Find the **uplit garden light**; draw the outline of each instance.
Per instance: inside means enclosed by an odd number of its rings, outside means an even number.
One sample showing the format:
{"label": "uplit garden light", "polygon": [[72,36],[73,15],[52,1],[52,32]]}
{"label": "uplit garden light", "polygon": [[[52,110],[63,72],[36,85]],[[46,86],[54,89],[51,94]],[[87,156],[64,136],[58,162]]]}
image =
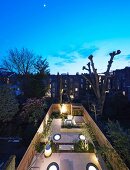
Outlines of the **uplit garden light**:
{"label": "uplit garden light", "polygon": [[59,170],[59,167],[57,163],[55,162],[53,162],[49,164],[47,168],[47,170]]}
{"label": "uplit garden light", "polygon": [[98,170],[98,168],[95,164],[91,163],[88,163],[86,167],[86,170]]}
{"label": "uplit garden light", "polygon": [[84,135],[79,135],[80,140],[84,140],[83,141],[86,139]]}
{"label": "uplit garden light", "polygon": [[80,136],[79,134],[79,139],[83,141],[84,141],[85,148],[88,150],[88,144],[85,136],[81,134]]}
{"label": "uplit garden light", "polygon": [[45,152],[44,153],[45,157],[49,157],[52,153],[52,150],[50,145],[48,143],[45,148]]}
{"label": "uplit garden light", "polygon": [[61,114],[64,113],[68,112],[67,111],[67,108],[65,104],[62,104],[61,107]]}
{"label": "uplit garden light", "polygon": [[55,134],[53,137],[54,140],[57,141],[61,139],[61,135],[59,134]]}

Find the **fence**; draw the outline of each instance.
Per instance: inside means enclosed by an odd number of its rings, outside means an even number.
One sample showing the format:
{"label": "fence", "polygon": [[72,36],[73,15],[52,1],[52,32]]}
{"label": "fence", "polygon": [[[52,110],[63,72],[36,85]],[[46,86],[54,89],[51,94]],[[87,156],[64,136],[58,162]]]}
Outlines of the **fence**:
{"label": "fence", "polygon": [[92,128],[94,134],[98,143],[101,147],[102,147],[106,146],[105,147],[110,149],[114,152],[111,153],[111,155],[107,154],[106,155],[111,165],[114,170],[129,170],[128,168],[120,157],[116,151],[112,146],[110,143],[101,131],[97,125],[93,120],[85,109],[84,110],[84,118],[87,123],[89,123]]}
{"label": "fence", "polygon": [[53,109],[53,106],[51,106],[46,115],[40,126],[31,142],[21,161],[17,168],[17,170],[27,170],[29,166],[30,165],[33,158],[35,154],[36,154],[34,145],[35,145],[39,140],[40,142],[41,134],[43,131],[44,127],[47,122],[47,121],[53,110],[54,108],[55,110],[55,106]]}

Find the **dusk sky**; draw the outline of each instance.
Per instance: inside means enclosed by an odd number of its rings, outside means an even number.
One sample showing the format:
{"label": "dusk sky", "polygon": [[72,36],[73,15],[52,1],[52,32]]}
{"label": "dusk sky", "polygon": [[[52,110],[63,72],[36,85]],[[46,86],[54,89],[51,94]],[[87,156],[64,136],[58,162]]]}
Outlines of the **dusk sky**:
{"label": "dusk sky", "polygon": [[106,70],[107,62],[109,58],[109,52],[120,49],[122,52],[120,55],[116,56],[114,62],[112,66],[112,70],[123,68],[130,65],[130,0],[45,0],[0,0],[0,58],[6,56],[9,49],[15,48],[15,47],[19,49],[23,47],[27,48],[32,51],[36,54],[41,55],[48,60],[50,66],[50,70],[51,74],[63,73],[67,73],[74,74],[77,72],[82,73],[82,66],[88,63],[87,57],[91,54],[95,55],[94,56],[95,66],[98,70],[98,72],[102,72]]}

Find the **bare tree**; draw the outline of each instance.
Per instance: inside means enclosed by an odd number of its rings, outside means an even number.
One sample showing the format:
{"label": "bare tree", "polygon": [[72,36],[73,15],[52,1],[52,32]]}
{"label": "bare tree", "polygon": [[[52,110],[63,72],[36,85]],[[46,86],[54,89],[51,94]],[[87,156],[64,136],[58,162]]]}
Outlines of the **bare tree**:
{"label": "bare tree", "polygon": [[88,58],[90,61],[87,65],[88,68],[85,67],[87,66],[83,66],[83,70],[87,70],[89,73],[89,77],[83,75],[88,81],[91,85],[93,89],[95,95],[97,99],[98,114],[101,114],[102,115],[104,103],[105,101],[106,93],[108,80],[110,69],[112,65],[115,54],[116,55],[120,54],[121,52],[122,51],[118,50],[116,51],[115,51],[109,54],[110,56],[110,60],[108,62],[107,69],[105,73],[104,74],[104,80],[102,82],[102,86],[100,86],[99,79],[99,74],[97,72],[97,68],[96,70],[94,64],[93,59],[93,55],[90,55]]}
{"label": "bare tree", "polygon": [[36,59],[35,55],[32,52],[25,48],[23,48],[20,50],[19,51],[16,47],[16,49],[13,49],[9,50],[9,52],[8,57],[3,60],[3,66],[9,70],[13,72],[15,72],[19,74],[25,75],[33,71],[34,67],[34,63]]}

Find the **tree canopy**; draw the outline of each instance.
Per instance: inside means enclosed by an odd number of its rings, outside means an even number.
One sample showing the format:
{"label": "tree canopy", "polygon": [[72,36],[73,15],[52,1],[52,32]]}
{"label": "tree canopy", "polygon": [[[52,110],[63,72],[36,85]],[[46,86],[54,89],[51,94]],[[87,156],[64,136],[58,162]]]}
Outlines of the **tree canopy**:
{"label": "tree canopy", "polygon": [[16,48],[14,49],[10,49],[8,52],[8,56],[3,60],[3,64],[5,68],[6,68],[12,72],[13,72],[24,75],[25,74],[27,74],[33,71],[34,69],[34,63],[36,59],[36,57],[33,52],[29,51],[27,48],[23,48],[19,50]]}
{"label": "tree canopy", "polygon": [[7,122],[11,121],[18,111],[18,106],[19,106],[14,94],[13,95],[13,91],[6,85],[2,86],[0,86],[0,121],[3,122]]}
{"label": "tree canopy", "polygon": [[8,51],[8,55],[3,60],[3,66],[7,69],[12,72],[14,72],[18,74],[25,75],[32,73],[38,73],[46,75],[49,74],[49,64],[46,59],[43,59],[42,56],[35,55],[34,53],[26,48],[19,49],[15,48],[16,49],[11,49]]}
{"label": "tree canopy", "polygon": [[34,66],[36,70],[39,74],[46,75],[50,73],[49,66],[49,64],[46,59],[42,59],[42,56],[38,56],[36,62],[35,61]]}
{"label": "tree canopy", "polygon": [[129,131],[125,132],[121,127],[118,121],[114,122],[113,122],[109,120],[107,124],[107,133],[112,142],[113,145],[117,152],[118,152],[125,162],[127,162],[130,167],[130,136]]}
{"label": "tree canopy", "polygon": [[14,72],[18,74],[18,80],[20,83],[21,88],[23,92],[25,98],[35,97],[38,98],[43,97],[48,89],[48,81],[47,77],[50,71],[49,68],[49,64],[46,59],[43,59],[42,56],[35,55],[32,51],[30,51],[26,48],[19,49],[15,48],[16,49],[10,49],[7,56],[3,61],[3,67],[7,69],[12,72]]}
{"label": "tree canopy", "polygon": [[24,122],[25,121],[32,123],[37,123],[37,122],[42,120],[44,116],[44,109],[48,108],[47,107],[46,103],[45,102],[44,98],[40,99],[32,98],[34,99],[28,99],[24,105],[23,106],[21,114],[20,114]]}

